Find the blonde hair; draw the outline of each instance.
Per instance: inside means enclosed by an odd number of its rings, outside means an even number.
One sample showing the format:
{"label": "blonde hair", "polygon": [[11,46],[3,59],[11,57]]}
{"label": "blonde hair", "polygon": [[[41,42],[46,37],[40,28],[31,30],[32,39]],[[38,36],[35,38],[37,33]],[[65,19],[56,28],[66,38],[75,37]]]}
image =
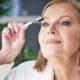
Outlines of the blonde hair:
{"label": "blonde hair", "polygon": [[67,2],[65,3],[70,3],[79,13],[80,11],[80,3],[75,0],[54,0],[50,1],[49,3],[47,3],[42,12],[42,17],[44,13],[48,7],[54,4],[62,3]]}
{"label": "blonde hair", "polygon": [[[79,2],[78,2],[75,0],[53,0],[49,2],[48,2],[44,8],[42,12],[42,17],[44,13],[48,7],[54,4],[62,3],[66,2],[71,4],[79,13],[80,11],[80,6]],[[39,52],[36,63],[35,64],[34,68],[38,70],[36,71],[43,71],[45,68],[47,63],[47,59],[44,58],[40,50]],[[78,68],[77,68],[80,72],[80,67]]]}

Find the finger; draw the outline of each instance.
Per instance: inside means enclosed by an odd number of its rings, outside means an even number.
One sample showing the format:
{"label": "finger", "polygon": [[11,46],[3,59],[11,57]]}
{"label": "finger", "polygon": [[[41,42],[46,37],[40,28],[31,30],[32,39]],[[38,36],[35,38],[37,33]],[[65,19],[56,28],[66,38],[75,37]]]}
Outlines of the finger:
{"label": "finger", "polygon": [[10,30],[12,35],[13,35],[15,31],[14,30],[13,25],[10,23],[8,23],[8,27]]}
{"label": "finger", "polygon": [[3,29],[2,36],[2,47],[7,48],[8,42],[9,42],[11,38],[10,29],[9,31],[8,27],[6,27]]}
{"label": "finger", "polygon": [[[14,23],[9,23],[8,26],[9,30],[10,28],[11,34],[11,40],[14,41],[15,41],[16,38],[18,38],[19,31],[18,33],[19,29],[18,28],[17,22],[12,22]],[[18,31],[17,32],[17,30],[18,30]]]}
{"label": "finger", "polygon": [[13,27],[16,33],[20,32],[19,31],[18,22],[13,22]]}
{"label": "finger", "polygon": [[19,23],[18,25],[20,29],[19,35],[19,39],[23,42],[21,43],[25,43],[25,39],[26,29],[24,28],[22,23]]}
{"label": "finger", "polygon": [[3,31],[2,32],[2,36],[6,36],[10,37],[11,36],[10,31],[8,27],[4,27]]}

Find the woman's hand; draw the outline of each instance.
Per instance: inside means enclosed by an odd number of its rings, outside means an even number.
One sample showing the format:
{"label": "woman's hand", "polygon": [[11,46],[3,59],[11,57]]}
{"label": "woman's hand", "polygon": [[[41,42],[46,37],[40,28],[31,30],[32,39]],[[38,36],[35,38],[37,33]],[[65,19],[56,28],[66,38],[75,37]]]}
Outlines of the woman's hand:
{"label": "woman's hand", "polygon": [[22,23],[14,22],[12,23],[8,23],[8,26],[3,29],[2,34],[2,48],[0,54],[0,64],[9,63],[14,61],[16,57],[20,54],[21,50],[22,49],[25,42],[25,30],[26,32],[25,28],[24,28]]}

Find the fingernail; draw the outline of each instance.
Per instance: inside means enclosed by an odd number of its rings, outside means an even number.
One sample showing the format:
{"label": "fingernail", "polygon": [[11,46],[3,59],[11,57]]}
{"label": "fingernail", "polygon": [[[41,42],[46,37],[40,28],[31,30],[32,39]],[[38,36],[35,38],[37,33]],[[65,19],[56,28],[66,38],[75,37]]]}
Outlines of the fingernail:
{"label": "fingernail", "polygon": [[17,26],[15,22],[13,22],[14,27],[15,27],[15,31],[18,32],[18,28],[16,26]]}
{"label": "fingernail", "polygon": [[15,31],[18,32],[18,28],[16,28]]}

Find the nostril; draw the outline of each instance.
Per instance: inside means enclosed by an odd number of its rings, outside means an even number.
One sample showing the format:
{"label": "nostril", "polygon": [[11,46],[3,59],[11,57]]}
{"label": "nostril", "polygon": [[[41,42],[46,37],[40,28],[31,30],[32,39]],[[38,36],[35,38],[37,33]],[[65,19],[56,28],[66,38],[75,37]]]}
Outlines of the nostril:
{"label": "nostril", "polygon": [[48,34],[56,34],[58,32],[54,31],[48,31]]}

